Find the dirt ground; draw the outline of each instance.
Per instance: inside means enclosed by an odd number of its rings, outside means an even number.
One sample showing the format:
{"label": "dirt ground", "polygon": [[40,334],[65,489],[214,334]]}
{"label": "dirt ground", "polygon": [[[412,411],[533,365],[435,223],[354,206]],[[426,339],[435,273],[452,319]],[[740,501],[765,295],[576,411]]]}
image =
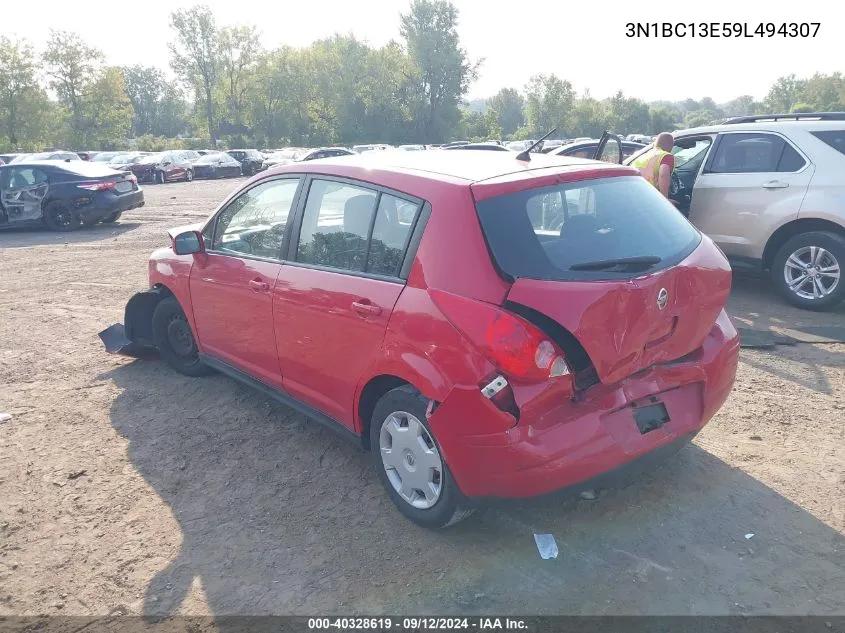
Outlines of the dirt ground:
{"label": "dirt ground", "polygon": [[[602,492],[597,500],[531,502],[487,510],[451,530],[435,533],[414,527],[395,510],[380,487],[368,457],[303,417],[222,376],[194,380],[175,374],[158,361],[134,361],[105,354],[96,333],[121,319],[127,298],[145,285],[148,252],[167,243],[166,228],[205,218],[237,180],[146,186],[147,207],[125,214],[120,223],[65,235],[39,231],[0,232],[0,410],[12,416],[0,425],[0,615],[417,613],[660,614],[845,614],[845,345],[802,345],[743,351],[735,391],[724,408],[694,443],[626,488]],[[757,281],[737,281],[730,312],[742,322],[771,328],[845,324],[845,305],[834,313],[816,314],[788,308]],[[532,532],[553,533],[561,552],[556,560],[540,560]]]}

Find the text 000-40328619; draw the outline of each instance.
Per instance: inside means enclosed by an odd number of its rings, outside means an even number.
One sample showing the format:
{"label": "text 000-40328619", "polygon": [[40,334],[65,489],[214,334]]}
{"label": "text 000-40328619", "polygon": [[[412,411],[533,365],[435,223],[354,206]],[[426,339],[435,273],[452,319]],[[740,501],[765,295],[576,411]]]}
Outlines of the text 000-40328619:
{"label": "text 000-40328619", "polygon": [[758,23],[732,22],[691,22],[687,23],[654,22],[650,23],[625,23],[625,36],[631,38],[733,38],[813,38],[817,36],[820,28],[820,22],[788,22],[780,23],[764,22]]}

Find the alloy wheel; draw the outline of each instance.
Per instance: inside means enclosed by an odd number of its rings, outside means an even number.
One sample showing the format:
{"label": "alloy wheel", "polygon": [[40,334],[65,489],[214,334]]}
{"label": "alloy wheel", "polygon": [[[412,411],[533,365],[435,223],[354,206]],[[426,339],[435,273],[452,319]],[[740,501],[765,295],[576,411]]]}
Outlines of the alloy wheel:
{"label": "alloy wheel", "polygon": [[420,420],[412,414],[402,411],[396,411],[387,416],[382,425],[379,439],[381,459],[388,479],[397,494],[412,507],[425,510],[435,505],[440,497],[443,485],[443,463],[432,437]]}
{"label": "alloy wheel", "polygon": [[824,248],[816,246],[805,246],[793,252],[786,260],[783,271],[785,283],[792,292],[803,299],[814,300],[825,298],[835,291],[840,281],[840,263],[832,253]]}

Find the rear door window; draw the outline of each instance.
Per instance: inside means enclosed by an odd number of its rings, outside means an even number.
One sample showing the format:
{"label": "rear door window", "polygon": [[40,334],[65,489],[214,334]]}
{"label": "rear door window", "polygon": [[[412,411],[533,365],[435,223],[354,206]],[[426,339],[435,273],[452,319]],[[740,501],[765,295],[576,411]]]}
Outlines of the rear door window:
{"label": "rear door window", "polygon": [[657,190],[641,177],[622,176],[571,183],[559,186],[522,191],[481,201],[477,205],[478,214],[487,243],[497,266],[507,277],[549,280],[602,279],[626,278],[648,273],[674,265],[691,253],[701,240],[699,233]]}
{"label": "rear door window", "polygon": [[400,197],[343,182],[314,179],[311,184],[303,215],[296,260],[303,263],[348,271],[395,277],[399,276],[413,225],[419,210],[419,204]]}
{"label": "rear door window", "polygon": [[791,172],[798,171],[806,162],[781,136],[765,133],[736,133],[727,134],[722,137],[707,171],[711,173],[748,173]]}

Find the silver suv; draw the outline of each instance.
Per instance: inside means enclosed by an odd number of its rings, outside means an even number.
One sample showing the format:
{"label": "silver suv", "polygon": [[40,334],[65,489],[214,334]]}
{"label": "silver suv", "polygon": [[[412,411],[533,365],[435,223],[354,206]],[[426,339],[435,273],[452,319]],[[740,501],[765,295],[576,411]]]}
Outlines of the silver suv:
{"label": "silver suv", "polygon": [[[811,113],[738,117],[719,125],[676,131],[673,152],[676,160],[669,197],[695,226],[714,240],[726,254],[737,271],[770,272],[775,285],[787,301],[802,308],[820,310],[832,307],[845,299],[845,283],[840,278],[845,259],[845,113]],[[643,152],[638,152],[624,161],[628,164]]]}

